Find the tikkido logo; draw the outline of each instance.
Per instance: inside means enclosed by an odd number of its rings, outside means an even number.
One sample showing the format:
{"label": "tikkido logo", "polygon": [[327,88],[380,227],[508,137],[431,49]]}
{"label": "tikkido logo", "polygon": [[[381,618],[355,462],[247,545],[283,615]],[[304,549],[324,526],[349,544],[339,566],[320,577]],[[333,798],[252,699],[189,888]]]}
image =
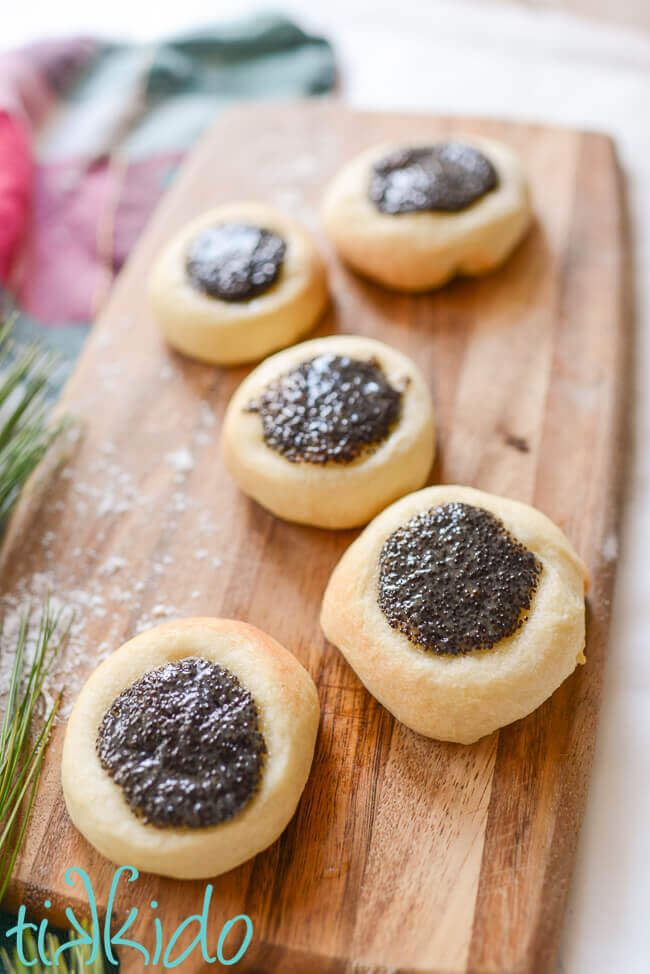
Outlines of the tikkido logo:
{"label": "tikkido logo", "polygon": [[[210,954],[208,943],[208,918],[213,890],[212,884],[206,884],[201,913],[190,915],[181,922],[166,942],[161,921],[158,916],[153,916],[155,944],[152,954],[140,941],[124,938],[140,911],[136,906],[131,909],[126,920],[117,932],[112,933],[112,923],[118,885],[122,875],[128,873],[127,882],[134,882],[139,876],[138,870],[131,866],[122,866],[116,870],[111,884],[104,921],[100,921],[96,899],[89,876],[82,868],[72,867],[66,870],[65,882],[74,888],[78,877],[82,882],[87,900],[90,923],[88,929],[83,926],[69,906],[65,909],[65,916],[78,937],[60,945],[52,957],[48,957],[46,949],[47,917],[37,924],[26,921],[26,906],[20,905],[15,926],[6,931],[6,938],[15,937],[18,960],[26,967],[35,966],[36,958],[26,958],[24,938],[27,931],[34,931],[39,958],[44,966],[60,967],[65,964],[65,953],[79,947],[87,947],[91,951],[85,962],[87,966],[95,962],[102,948],[107,962],[116,966],[119,962],[114,949],[120,949],[120,959],[124,962],[124,948],[141,953],[143,967],[158,965],[168,969],[179,967],[198,947],[205,963],[232,966],[241,960],[251,944],[253,933],[253,923],[247,914],[236,915],[222,926],[214,955]],[[227,938],[232,931],[244,935],[236,952],[229,957],[225,956]],[[174,957],[180,937],[194,925],[198,926],[197,931],[190,944]],[[158,903],[153,899],[150,904],[151,911],[157,910]],[[45,908],[51,908],[51,901],[45,900]]]}

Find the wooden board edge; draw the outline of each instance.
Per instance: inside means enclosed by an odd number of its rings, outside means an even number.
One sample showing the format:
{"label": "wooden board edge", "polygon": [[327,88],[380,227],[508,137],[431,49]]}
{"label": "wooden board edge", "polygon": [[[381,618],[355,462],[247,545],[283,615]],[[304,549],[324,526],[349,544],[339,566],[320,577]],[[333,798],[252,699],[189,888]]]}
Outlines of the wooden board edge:
{"label": "wooden board edge", "polygon": [[[598,659],[598,674],[595,682],[596,697],[592,713],[594,728],[589,741],[579,735],[575,721],[570,728],[569,745],[582,753],[581,772],[563,781],[561,805],[567,814],[556,816],[551,843],[554,853],[548,861],[541,894],[547,905],[537,913],[538,922],[530,942],[521,956],[522,965],[498,974],[551,974],[555,971],[560,945],[560,934],[570,890],[593,762],[606,665],[606,651],[611,625],[611,609],[607,614],[604,626],[594,635],[604,659]],[[633,244],[626,183],[614,139],[606,133],[580,131],[581,137],[600,140],[610,153],[615,181],[620,219],[618,234],[620,269],[617,300],[618,318],[622,326],[617,345],[620,362],[611,368],[616,380],[616,391],[612,425],[616,433],[611,459],[616,475],[610,480],[606,503],[608,518],[605,531],[620,539],[624,513],[624,495],[628,472],[634,458],[633,385],[628,379],[632,372],[634,341],[636,331],[633,268],[629,255]],[[476,910],[468,955],[467,974],[484,974],[487,969],[482,962],[483,931],[490,917],[484,917]],[[607,566],[602,566],[599,596],[611,606],[616,580],[616,561]],[[493,780],[493,787],[503,758],[507,729],[500,730]],[[487,842],[483,851],[479,890],[488,867],[490,850]],[[487,833],[490,817],[497,814],[499,796],[494,792],[490,798]]]}

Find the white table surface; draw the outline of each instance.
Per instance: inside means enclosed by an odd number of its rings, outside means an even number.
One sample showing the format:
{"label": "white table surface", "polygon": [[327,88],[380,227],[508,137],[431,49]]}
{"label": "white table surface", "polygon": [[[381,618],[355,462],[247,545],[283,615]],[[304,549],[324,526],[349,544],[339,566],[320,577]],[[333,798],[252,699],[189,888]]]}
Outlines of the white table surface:
{"label": "white table surface", "polygon": [[[595,762],[558,967],[561,974],[648,974],[650,968],[650,559],[650,465],[647,447],[650,435],[650,197],[650,37],[544,10],[468,0],[360,0],[279,0],[275,4],[309,27],[326,32],[336,44],[345,98],[356,107],[490,115],[602,129],[615,135],[627,177],[634,230],[637,291],[637,342],[634,411],[637,451],[628,479],[624,536],[621,540],[617,594]],[[123,0],[98,5],[84,0],[28,0],[3,17],[2,48],[41,36],[85,32],[150,39],[155,8],[155,33],[162,34],[260,7],[246,1],[160,0],[154,5]]]}

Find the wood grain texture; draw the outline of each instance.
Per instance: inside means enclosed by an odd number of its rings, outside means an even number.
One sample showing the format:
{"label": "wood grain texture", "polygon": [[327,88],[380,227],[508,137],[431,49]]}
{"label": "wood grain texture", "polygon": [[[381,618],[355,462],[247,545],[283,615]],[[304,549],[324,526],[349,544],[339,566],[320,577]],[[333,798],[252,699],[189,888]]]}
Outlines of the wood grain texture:
{"label": "wood grain texture", "polygon": [[[202,141],[159,209],[122,274],[67,387],[65,403],[86,422],[87,434],[73,452],[66,469],[20,507],[4,547],[2,585],[9,590],[42,565],[42,538],[49,530],[48,563],[67,586],[110,585],[99,568],[112,555],[124,559],[143,590],[119,603],[108,617],[87,619],[85,666],[90,669],[104,640],[116,647],[133,633],[139,614],[167,598],[181,615],[213,614],[244,618],[275,636],[306,664],[319,687],[323,715],[313,770],[297,814],[280,840],[253,861],[215,881],[214,926],[245,910],[254,921],[254,945],[238,968],[277,974],[380,972],[544,972],[552,970],[594,746],[614,575],[623,445],[628,337],[624,279],[626,238],[620,181],[612,142],[604,135],[485,121],[352,113],[326,102],[307,105],[247,108],[224,115]],[[432,384],[441,446],[431,481],[466,483],[533,503],[565,529],[592,571],[586,664],[537,713],[470,747],[428,741],[399,725],[371,698],[318,628],[318,608],[330,571],[355,534],[303,528],[274,519],[239,493],[222,468],[217,447],[218,424],[230,395],[246,371],[212,369],[182,359],[165,348],[151,319],[141,286],[153,256],[171,232],[209,206],[236,198],[257,198],[285,207],[320,235],[316,209],[325,182],[354,152],[381,140],[430,138],[472,131],[506,140],[522,154],[530,175],[538,222],[506,267],[481,280],[458,282],[423,298],[392,294],[358,278],[339,265],[321,238],[330,262],[333,305],[316,333],[351,332],[377,337],[414,356]],[[66,866],[86,868],[103,907],[114,870],[71,828],[59,785],[60,727],[49,750],[33,818],[10,897],[40,916],[46,896],[53,901],[50,917],[84,897],[63,882]],[[78,514],[78,487],[108,476],[99,459],[107,443],[146,501],[91,517]],[[121,909],[157,899],[167,930],[200,907],[204,884],[174,882],[147,875],[120,896]],[[197,554],[203,530],[198,511],[208,509],[219,523],[220,566]],[[183,485],[164,459],[167,451],[200,441]],[[197,441],[206,402],[218,423]],[[125,970],[142,970],[141,960],[124,951]],[[165,574],[151,571],[166,556]],[[181,970],[200,970],[190,959]]]}

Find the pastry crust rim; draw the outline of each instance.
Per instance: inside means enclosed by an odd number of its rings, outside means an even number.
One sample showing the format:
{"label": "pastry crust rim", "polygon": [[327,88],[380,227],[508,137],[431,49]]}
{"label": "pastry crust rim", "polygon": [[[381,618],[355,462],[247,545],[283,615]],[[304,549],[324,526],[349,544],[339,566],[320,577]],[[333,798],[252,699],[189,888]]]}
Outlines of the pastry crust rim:
{"label": "pastry crust rim", "polygon": [[[588,571],[561,530],[542,513],[527,505],[471,488],[447,485],[426,488],[399,500],[375,519],[346,551],[330,576],[321,611],[321,626],[328,640],[337,646],[372,695],[406,726],[428,737],[468,744],[536,710],[584,658],[585,621],[584,592],[588,582]],[[381,547],[392,531],[422,509],[456,500],[482,507],[498,516],[513,535],[533,550],[544,566],[525,624],[491,649],[459,656],[440,656],[417,647],[404,634],[390,626],[377,601],[378,558]]]}
{"label": "pastry crust rim", "polygon": [[[241,621],[209,618],[191,618],[163,624],[134,637],[105,659],[88,678],[76,701],[66,728],[61,767],[62,786],[68,811],[75,826],[98,851],[117,864],[177,878],[207,878],[228,871],[272,844],[292,818],[310,772],[320,714],[317,690],[310,676],[293,655],[263,631]],[[242,811],[232,820],[203,828],[158,827],[141,822],[126,803],[121,789],[101,766],[94,744],[101,717],[118,694],[153,667],[189,656],[202,656],[228,667],[250,691],[256,703],[267,750],[260,787]]]}
{"label": "pastry crust rim", "polygon": [[[380,211],[368,197],[367,188],[373,162],[406,145],[404,141],[390,141],[369,147],[345,164],[327,186],[321,205],[321,217],[327,233],[343,261],[362,275],[392,289],[412,293],[424,292],[439,287],[457,275],[473,276],[489,272],[504,261],[526,233],[532,218],[529,188],[521,162],[509,145],[498,140],[481,136],[459,134],[452,140],[473,146],[487,155],[497,171],[499,184],[468,206],[458,211],[424,211],[390,214]],[[415,139],[408,144],[447,140]]]}
{"label": "pastry crust rim", "polygon": [[[378,340],[356,335],[338,334],[303,342],[266,359],[240,384],[228,404],[222,428],[222,452],[227,469],[244,492],[277,516],[292,521],[322,527],[344,529],[363,524],[398,497],[421,486],[427,479],[435,454],[435,424],[433,403],[427,382],[413,361],[402,352]],[[365,359],[376,358],[391,383],[396,385],[406,378],[400,417],[386,438],[375,448],[347,464],[316,464],[291,462],[265,443],[260,415],[246,411],[246,406],[274,379],[306,359],[327,352]]]}
{"label": "pastry crust rim", "polygon": [[[168,241],[154,260],[147,285],[150,304],[154,318],[168,342],[184,354],[212,364],[235,365],[257,360],[291,343],[313,328],[325,310],[328,301],[327,274],[324,260],[311,237],[297,221],[274,207],[261,202],[243,201],[213,207],[182,226]],[[206,294],[192,284],[188,277],[185,265],[188,247],[200,231],[216,224],[230,221],[249,222],[281,234],[286,244],[286,251],[277,279],[265,292],[248,300],[231,302]]]}

